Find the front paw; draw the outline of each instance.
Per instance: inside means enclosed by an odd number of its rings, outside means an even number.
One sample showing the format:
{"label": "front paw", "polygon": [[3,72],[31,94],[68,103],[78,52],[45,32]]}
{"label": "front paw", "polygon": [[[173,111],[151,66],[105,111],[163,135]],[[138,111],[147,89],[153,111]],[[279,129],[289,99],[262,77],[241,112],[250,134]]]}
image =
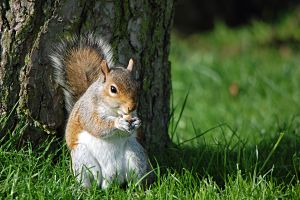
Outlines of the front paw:
{"label": "front paw", "polygon": [[139,128],[141,125],[141,120],[137,117],[133,117],[131,120],[131,128],[135,130]]}
{"label": "front paw", "polygon": [[120,130],[123,131],[127,132],[131,132],[132,128],[131,127],[131,123],[126,120],[126,119],[120,117],[116,119],[115,122],[115,127]]}

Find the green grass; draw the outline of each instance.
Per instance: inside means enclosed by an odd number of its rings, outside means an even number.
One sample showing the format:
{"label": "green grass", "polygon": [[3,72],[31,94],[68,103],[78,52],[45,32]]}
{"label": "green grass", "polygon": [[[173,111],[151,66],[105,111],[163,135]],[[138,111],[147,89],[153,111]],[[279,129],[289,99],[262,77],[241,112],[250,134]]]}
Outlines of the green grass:
{"label": "green grass", "polygon": [[[167,151],[153,163],[156,180],[148,189],[143,189],[132,183],[124,190],[115,185],[107,190],[101,190],[95,186],[90,189],[82,189],[70,172],[70,156],[67,148],[56,141],[46,143],[37,148],[29,146],[16,149],[14,137],[0,146],[0,199],[97,199],[101,198],[112,199],[283,199],[300,199],[300,135],[299,131],[300,123],[300,39],[299,18],[296,12],[283,17],[278,23],[271,25],[255,21],[250,25],[235,29],[231,29],[219,23],[214,31],[186,37],[173,32],[171,40],[171,52],[170,59],[172,63],[173,103],[174,113],[170,127],[170,136],[177,147]],[[55,152],[46,150],[53,145],[60,146]],[[18,134],[22,129],[22,125],[11,134]],[[5,121],[4,117],[1,121],[0,133]]]}
{"label": "green grass", "polygon": [[[179,142],[185,140],[191,136],[185,132],[193,133],[192,120],[196,129],[205,130],[218,124],[226,122],[252,143],[256,143],[268,136],[274,136],[279,128],[286,124],[299,122],[300,96],[299,79],[300,75],[300,40],[297,40],[299,44],[295,51],[288,42],[278,45],[273,37],[279,37],[273,29],[267,25],[256,22],[252,25],[236,30],[229,29],[220,24],[213,33],[197,35],[184,39],[175,35],[172,40],[171,52],[174,104],[180,104],[189,88],[189,98],[178,126]],[[230,86],[236,86],[238,90],[237,94],[230,94],[229,90]],[[212,132],[207,136],[211,139],[220,138],[218,133]]]}
{"label": "green grass", "polygon": [[[111,188],[107,190],[100,190],[95,185],[90,189],[82,189],[71,174],[69,153],[64,145],[56,152],[50,154],[46,153],[51,143],[44,145],[33,151],[31,146],[17,150],[13,150],[7,143],[0,148],[0,166],[0,181],[1,185],[0,190],[1,199],[93,199],[97,198],[116,199],[243,199],[269,199],[284,198],[295,199],[299,198],[300,184],[287,184],[278,182],[272,175],[271,171],[261,175],[249,174],[243,174],[240,170],[236,169],[234,173],[226,175],[226,180],[223,185],[219,185],[214,180],[214,176],[196,176],[194,170],[185,168],[177,169],[178,170],[156,168],[155,173],[158,179],[147,190],[137,187],[133,184],[129,185],[127,189],[121,189],[115,185]],[[223,171],[222,167],[216,170]],[[215,162],[213,157],[209,159]],[[211,152],[212,156],[217,153]]]}

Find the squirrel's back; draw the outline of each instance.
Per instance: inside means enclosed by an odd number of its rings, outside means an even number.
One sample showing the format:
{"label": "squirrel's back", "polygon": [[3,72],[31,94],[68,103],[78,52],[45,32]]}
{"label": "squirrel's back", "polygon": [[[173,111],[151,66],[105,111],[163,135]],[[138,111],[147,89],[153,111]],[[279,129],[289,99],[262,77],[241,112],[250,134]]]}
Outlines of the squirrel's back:
{"label": "squirrel's back", "polygon": [[55,80],[58,84],[62,86],[64,92],[66,108],[68,112],[70,112],[75,103],[80,97],[95,80],[101,76],[101,63],[105,60],[108,64],[109,67],[114,66],[112,52],[110,45],[105,42],[102,38],[96,37],[92,34],[88,34],[80,36],[76,36],[71,39],[67,40],[62,40],[57,46],[53,48],[53,52],[50,56],[54,70]]}

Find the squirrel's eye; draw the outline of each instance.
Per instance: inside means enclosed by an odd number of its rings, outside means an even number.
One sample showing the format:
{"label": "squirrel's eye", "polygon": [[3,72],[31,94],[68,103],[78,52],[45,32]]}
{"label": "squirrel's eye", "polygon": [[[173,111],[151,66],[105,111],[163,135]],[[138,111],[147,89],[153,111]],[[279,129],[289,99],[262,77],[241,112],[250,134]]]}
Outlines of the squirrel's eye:
{"label": "squirrel's eye", "polygon": [[117,91],[116,87],[112,86],[111,87],[110,89],[112,93],[117,93]]}

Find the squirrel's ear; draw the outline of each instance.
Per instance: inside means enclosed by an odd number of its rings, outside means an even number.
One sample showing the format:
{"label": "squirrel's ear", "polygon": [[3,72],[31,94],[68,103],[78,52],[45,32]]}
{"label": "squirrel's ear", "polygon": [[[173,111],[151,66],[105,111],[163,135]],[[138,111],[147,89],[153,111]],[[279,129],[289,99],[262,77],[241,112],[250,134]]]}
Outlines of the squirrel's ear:
{"label": "squirrel's ear", "polygon": [[101,71],[104,76],[104,83],[106,80],[106,78],[108,74],[110,71],[110,70],[106,61],[107,60],[103,60],[101,63]]}
{"label": "squirrel's ear", "polygon": [[134,62],[132,58],[129,60],[129,62],[127,68],[127,70],[132,71]]}

